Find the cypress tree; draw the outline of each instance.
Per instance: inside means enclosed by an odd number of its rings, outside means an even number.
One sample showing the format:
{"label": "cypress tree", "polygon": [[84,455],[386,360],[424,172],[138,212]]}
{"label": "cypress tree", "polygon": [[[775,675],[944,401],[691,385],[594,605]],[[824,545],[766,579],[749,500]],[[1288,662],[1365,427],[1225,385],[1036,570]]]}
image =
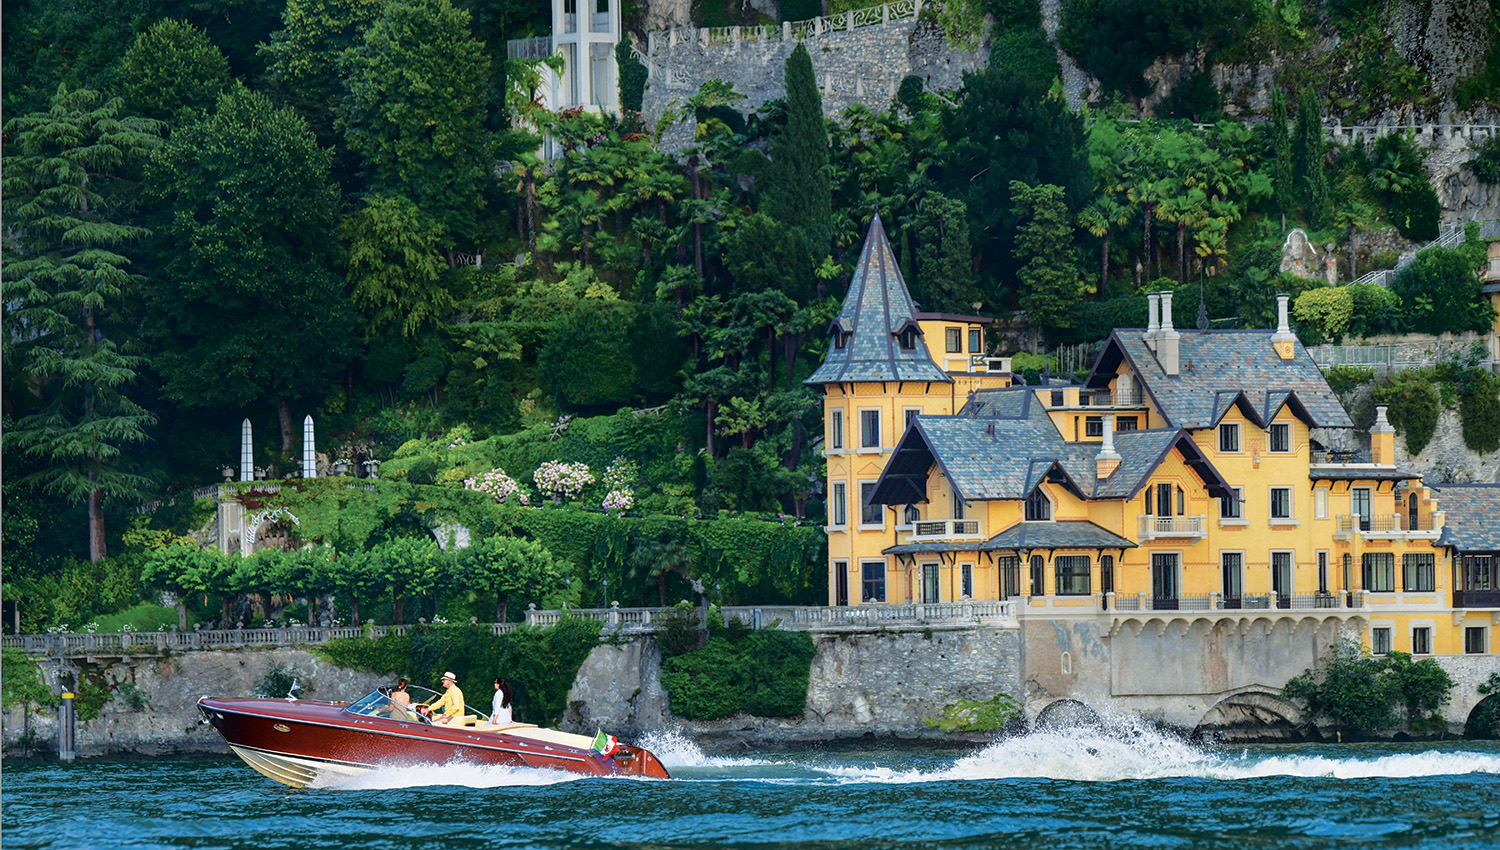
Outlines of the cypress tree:
{"label": "cypress tree", "polygon": [[1296,168],[1309,223],[1315,228],[1325,226],[1327,222],[1329,202],[1329,188],[1324,167],[1325,143],[1321,121],[1321,106],[1314,91],[1309,87],[1303,91],[1299,107],[1296,130]]}
{"label": "cypress tree", "polygon": [[772,179],[763,206],[772,219],[796,231],[805,239],[809,258],[814,264],[827,255],[831,239],[830,226],[832,215],[831,187],[828,174],[829,140],[821,102],[810,57],[804,45],[799,43],[788,58],[785,71],[786,125],[772,140],[771,150],[773,163]]}
{"label": "cypress tree", "polygon": [[1281,214],[1282,230],[1286,230],[1286,215],[1295,205],[1296,184],[1291,139],[1287,123],[1288,119],[1283,95],[1279,85],[1274,85],[1272,95],[1270,123],[1274,161],[1273,181],[1276,204]]}

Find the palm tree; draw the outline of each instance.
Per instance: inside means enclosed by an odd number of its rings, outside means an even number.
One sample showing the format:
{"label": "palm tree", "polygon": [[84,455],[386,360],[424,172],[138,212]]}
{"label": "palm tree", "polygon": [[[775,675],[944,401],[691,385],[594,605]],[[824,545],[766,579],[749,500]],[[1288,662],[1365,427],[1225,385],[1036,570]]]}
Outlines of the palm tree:
{"label": "palm tree", "polygon": [[1103,291],[1107,284],[1109,265],[1109,248],[1114,229],[1125,225],[1129,221],[1131,213],[1129,207],[1121,203],[1116,195],[1109,193],[1098,195],[1079,215],[1080,224],[1094,236],[1101,239],[1101,271],[1099,291]]}

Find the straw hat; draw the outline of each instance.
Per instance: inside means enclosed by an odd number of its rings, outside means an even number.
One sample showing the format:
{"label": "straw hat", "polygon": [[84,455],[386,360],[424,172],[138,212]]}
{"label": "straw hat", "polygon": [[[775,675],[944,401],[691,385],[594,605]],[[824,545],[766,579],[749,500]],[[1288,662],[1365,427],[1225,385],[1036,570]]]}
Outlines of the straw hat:
{"label": "straw hat", "polygon": [[446,671],[443,675],[442,680],[452,680],[456,685],[456,678],[455,674],[450,671]]}

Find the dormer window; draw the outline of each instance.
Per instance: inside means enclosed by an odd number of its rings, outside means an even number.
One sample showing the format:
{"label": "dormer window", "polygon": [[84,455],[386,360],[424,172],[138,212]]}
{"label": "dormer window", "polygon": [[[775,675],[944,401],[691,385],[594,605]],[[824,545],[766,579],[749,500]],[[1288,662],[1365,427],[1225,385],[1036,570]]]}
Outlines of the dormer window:
{"label": "dormer window", "polygon": [[842,350],[846,348],[848,339],[851,334],[836,329],[833,333],[833,342],[835,350]]}
{"label": "dormer window", "polygon": [[1025,521],[1048,521],[1052,519],[1051,503],[1041,487],[1037,487],[1027,498],[1025,504]]}
{"label": "dormer window", "polygon": [[916,347],[916,338],[917,334],[916,329],[909,327],[902,330],[898,335],[899,342],[901,350],[906,351],[913,351]]}

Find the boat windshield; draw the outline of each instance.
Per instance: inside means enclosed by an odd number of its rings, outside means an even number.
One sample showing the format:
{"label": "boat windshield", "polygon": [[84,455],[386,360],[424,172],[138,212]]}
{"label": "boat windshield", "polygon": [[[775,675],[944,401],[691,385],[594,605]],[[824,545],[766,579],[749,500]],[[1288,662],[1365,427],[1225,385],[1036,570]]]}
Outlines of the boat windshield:
{"label": "boat windshield", "polygon": [[[441,698],[440,694],[431,690],[417,686],[408,685],[407,689],[410,695],[412,705],[408,706],[397,703],[388,696],[388,688],[379,688],[344,709],[351,714],[366,716],[385,717],[411,721],[432,722],[413,709],[417,705],[435,702]],[[466,706],[465,716],[474,717],[477,722],[488,722],[488,715],[471,707]]]}

